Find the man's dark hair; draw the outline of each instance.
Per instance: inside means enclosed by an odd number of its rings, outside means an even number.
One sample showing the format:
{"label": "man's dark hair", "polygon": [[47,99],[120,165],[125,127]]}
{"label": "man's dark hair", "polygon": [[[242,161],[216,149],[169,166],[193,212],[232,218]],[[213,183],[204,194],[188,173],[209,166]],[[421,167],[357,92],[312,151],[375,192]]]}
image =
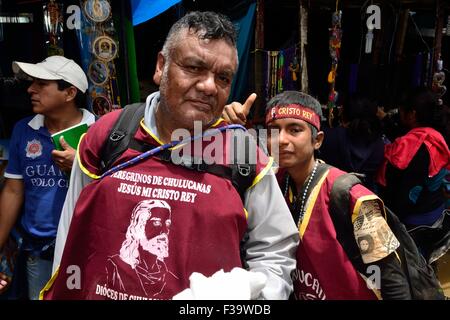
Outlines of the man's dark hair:
{"label": "man's dark hair", "polygon": [[[269,112],[273,107],[278,106],[285,106],[291,104],[300,104],[305,107],[311,110],[318,115],[322,120],[322,109],[320,103],[316,99],[309,95],[298,91],[285,91],[279,94],[278,94],[271,99],[267,104],[265,112]],[[307,123],[311,130],[313,140],[316,138],[318,131],[313,125]]]}
{"label": "man's dark hair", "polygon": [[416,111],[415,115],[418,125],[433,128],[443,134],[447,141],[446,132],[446,128],[448,120],[448,115],[446,112],[445,107],[438,105],[438,95],[430,89],[425,87],[418,87],[420,88],[415,88],[402,98],[401,107],[405,112],[409,112]]}
{"label": "man's dark hair", "polygon": [[[81,92],[78,88],[74,87],[77,89],[77,93],[74,100],[75,104],[78,108],[85,108],[86,106],[87,101],[86,97],[86,93]],[[73,86],[73,85],[63,80],[56,80],[58,88],[58,90],[60,90],[61,91],[70,87]]]}
{"label": "man's dark hair", "polygon": [[348,122],[349,134],[356,139],[362,139],[369,142],[373,141],[382,136],[381,123],[377,116],[377,106],[375,102],[360,94],[355,94],[344,100],[343,109],[343,120]]}
{"label": "man's dark hair", "polygon": [[237,32],[232,22],[225,16],[221,14],[209,11],[203,12],[194,11],[185,15],[172,26],[168,34],[162,50],[163,56],[168,60],[171,52],[182,39],[180,37],[182,30],[187,29],[197,35],[199,39],[211,39],[215,40],[222,39],[224,40],[234,47],[236,47]]}

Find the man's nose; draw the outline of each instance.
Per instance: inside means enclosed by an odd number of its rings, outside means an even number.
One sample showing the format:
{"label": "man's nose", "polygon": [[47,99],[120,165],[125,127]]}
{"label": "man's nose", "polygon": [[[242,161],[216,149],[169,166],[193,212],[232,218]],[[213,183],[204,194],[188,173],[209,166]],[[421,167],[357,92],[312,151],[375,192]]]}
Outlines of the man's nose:
{"label": "man's nose", "polygon": [[35,81],[34,83],[34,80],[28,88],[27,91],[29,94],[36,93]]}
{"label": "man's nose", "polygon": [[217,86],[215,76],[215,74],[211,72],[206,72],[203,76],[198,82],[197,85],[197,89],[202,92],[206,95],[210,96],[211,95],[216,95],[217,93]]}

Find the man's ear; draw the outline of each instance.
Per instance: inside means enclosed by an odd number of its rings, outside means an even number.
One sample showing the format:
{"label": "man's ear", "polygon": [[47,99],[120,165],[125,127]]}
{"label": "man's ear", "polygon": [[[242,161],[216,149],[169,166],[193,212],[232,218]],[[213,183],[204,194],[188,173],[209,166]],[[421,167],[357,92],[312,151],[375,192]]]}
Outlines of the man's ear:
{"label": "man's ear", "polygon": [[323,131],[319,131],[317,134],[314,144],[314,149],[317,150],[320,148],[323,142],[324,137],[324,133]]}
{"label": "man's ear", "polygon": [[78,90],[76,87],[72,86],[71,86],[67,88],[66,89],[66,102],[73,101],[75,98],[77,94]]}
{"label": "man's ear", "polygon": [[157,57],[157,61],[154,74],[153,79],[156,85],[160,85],[164,67],[165,61],[165,59],[162,53],[163,52],[159,52]]}

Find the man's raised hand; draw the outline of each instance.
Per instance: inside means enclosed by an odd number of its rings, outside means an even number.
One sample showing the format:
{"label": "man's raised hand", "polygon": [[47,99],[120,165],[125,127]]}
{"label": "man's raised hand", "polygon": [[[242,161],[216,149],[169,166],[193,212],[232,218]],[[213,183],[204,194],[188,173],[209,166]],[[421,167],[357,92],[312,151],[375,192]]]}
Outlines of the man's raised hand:
{"label": "man's raised hand", "polygon": [[247,121],[247,117],[253,104],[257,97],[256,93],[252,93],[243,104],[237,102],[233,102],[225,106],[223,111],[222,116],[227,122],[235,124],[245,125]]}

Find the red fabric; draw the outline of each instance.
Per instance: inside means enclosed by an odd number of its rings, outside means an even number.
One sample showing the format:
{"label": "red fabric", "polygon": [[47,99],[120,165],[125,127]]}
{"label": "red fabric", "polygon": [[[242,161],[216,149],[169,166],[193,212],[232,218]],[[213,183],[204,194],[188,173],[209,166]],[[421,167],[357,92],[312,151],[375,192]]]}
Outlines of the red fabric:
{"label": "red fabric", "polygon": [[386,168],[388,163],[401,170],[407,168],[409,164],[416,154],[422,144],[425,144],[430,156],[430,162],[428,170],[429,177],[432,177],[438,173],[441,169],[445,168],[450,169],[450,151],[442,135],[434,129],[425,127],[421,127],[412,129],[405,135],[396,139],[394,142],[385,146],[384,155],[384,160],[376,178],[377,182],[386,187]]}
{"label": "red fabric", "polygon": [[[334,226],[329,213],[329,198],[333,183],[337,177],[344,173],[333,167],[322,185],[306,229],[297,251],[297,268],[293,274],[295,298],[299,299],[316,300],[373,300],[378,299],[373,291],[368,288],[365,281],[352,264],[338,240]],[[350,207],[352,211],[358,197],[374,193],[360,185],[355,185],[350,192]],[[351,219],[351,211],[347,219]],[[353,233],[345,236],[353,237]]]}
{"label": "red fabric", "polygon": [[[194,171],[152,157],[86,186],[82,191],[76,205],[60,266],[60,271],[49,291],[45,294],[45,299],[168,299],[189,286],[189,276],[194,272],[199,272],[209,277],[218,270],[230,271],[233,267],[241,267],[240,252],[240,242],[247,227],[246,217],[240,197],[230,181],[211,174]],[[129,232],[136,209],[145,200],[163,200],[170,209],[170,227],[162,220],[160,229],[168,229],[167,238],[168,248],[166,257],[157,259],[139,246],[138,258],[141,262],[134,268],[120,256]],[[102,133],[106,129],[101,126],[92,127],[80,147],[80,156],[84,165],[97,174],[98,154],[106,135]],[[67,269],[73,265],[78,266],[81,274],[81,289],[69,289],[66,284],[70,282],[71,273]],[[156,143],[144,129],[140,128],[134,137],[151,143]],[[152,208],[150,217],[145,224],[145,233],[152,232],[152,218],[161,208]],[[137,151],[127,150],[121,157],[122,161],[134,156]],[[227,206],[212,206],[213,203],[221,203],[226,199]],[[264,167],[257,164],[257,173]],[[146,264],[146,270],[141,269],[142,263]],[[115,122],[107,119],[109,126]]]}
{"label": "red fabric", "polygon": [[270,123],[270,122],[278,119],[291,118],[297,119],[305,121],[309,123],[319,130],[320,130],[320,119],[319,115],[312,111],[311,109],[299,104],[290,104],[283,106],[278,106],[271,108],[269,112],[267,112],[266,117],[266,124]]}

